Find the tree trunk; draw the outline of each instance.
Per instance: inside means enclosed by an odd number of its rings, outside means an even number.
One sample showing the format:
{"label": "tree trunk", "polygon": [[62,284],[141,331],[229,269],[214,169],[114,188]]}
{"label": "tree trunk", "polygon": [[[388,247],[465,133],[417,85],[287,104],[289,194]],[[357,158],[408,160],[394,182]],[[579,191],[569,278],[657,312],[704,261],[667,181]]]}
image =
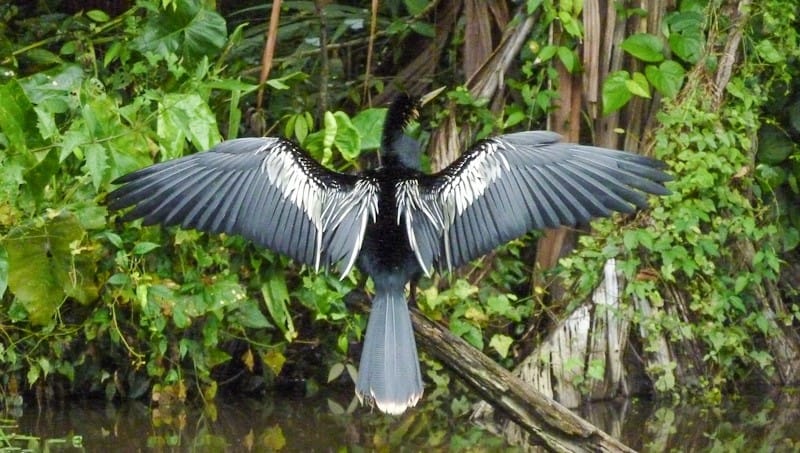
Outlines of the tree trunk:
{"label": "tree trunk", "polygon": [[429,320],[416,309],[411,309],[411,315],[416,335],[423,350],[431,354],[451,368],[459,377],[485,397],[487,402],[513,420],[539,443],[554,451],[574,452],[583,451],[615,452],[632,450],[563,406],[542,394],[533,387],[519,379],[445,328]]}

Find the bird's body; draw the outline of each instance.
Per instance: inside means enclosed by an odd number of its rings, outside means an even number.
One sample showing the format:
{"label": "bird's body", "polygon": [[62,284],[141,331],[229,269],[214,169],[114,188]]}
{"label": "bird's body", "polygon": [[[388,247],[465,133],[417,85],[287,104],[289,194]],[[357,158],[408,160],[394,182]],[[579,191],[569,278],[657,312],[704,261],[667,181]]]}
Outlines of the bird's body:
{"label": "bird's body", "polygon": [[662,182],[669,180],[659,161],[619,151],[562,143],[558,135],[550,132],[524,132],[496,137],[479,142],[444,170],[431,176],[420,172],[421,147],[402,132],[410,119],[416,116],[418,101],[402,94],[390,106],[385,122],[381,150],[382,166],[358,175],[342,174],[323,168],[302,149],[286,140],[272,137],[229,140],[209,151],[158,164],[119,178],[115,183],[123,185],[107,196],[110,209],[133,207],[124,217],[128,219],[143,217],[146,224],[178,225],[205,231],[239,234],[262,246],[285,254],[316,269],[338,266],[344,277],[355,265],[374,281],[375,293],[360,364],[356,395],[387,413],[398,414],[416,403],[424,392],[405,293],[405,287],[433,269],[447,270],[467,262],[532,229],[582,223],[595,216],[607,216],[613,211],[630,212],[647,204],[643,193],[667,194]]}

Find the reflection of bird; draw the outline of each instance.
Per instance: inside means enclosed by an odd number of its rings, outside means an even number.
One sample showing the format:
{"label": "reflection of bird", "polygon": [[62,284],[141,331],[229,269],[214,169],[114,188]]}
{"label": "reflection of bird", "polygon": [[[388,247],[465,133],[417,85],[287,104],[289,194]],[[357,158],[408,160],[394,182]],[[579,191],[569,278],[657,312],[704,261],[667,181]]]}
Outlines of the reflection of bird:
{"label": "reflection of bird", "polygon": [[534,228],[580,224],[595,216],[608,216],[614,211],[630,212],[647,204],[643,193],[668,194],[662,183],[669,180],[660,161],[620,151],[563,143],[557,134],[543,131],[515,133],[482,140],[444,170],[431,176],[420,171],[421,146],[403,132],[427,98],[416,99],[402,94],[389,106],[383,131],[380,167],[354,176],[325,169],[295,144],[280,138],[244,138],[223,142],[210,151],[154,165],[119,178],[115,183],[123,185],[107,196],[110,209],[134,208],[123,217],[128,220],[143,217],[146,224],[178,225],[205,231],[239,234],[261,246],[280,252],[317,269],[337,265],[345,276],[355,265],[374,280],[375,295],[366,333],[356,388],[357,395],[386,413],[399,414],[419,400],[423,390],[415,342],[404,292],[406,283],[414,283],[433,268],[448,269],[465,263]]}

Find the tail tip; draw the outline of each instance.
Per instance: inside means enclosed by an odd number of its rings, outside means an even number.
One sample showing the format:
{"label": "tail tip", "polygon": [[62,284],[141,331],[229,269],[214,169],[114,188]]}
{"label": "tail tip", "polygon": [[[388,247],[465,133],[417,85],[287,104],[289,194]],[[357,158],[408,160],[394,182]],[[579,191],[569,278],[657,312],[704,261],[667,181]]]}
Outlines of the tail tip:
{"label": "tail tip", "polygon": [[421,398],[422,394],[421,390],[417,393],[410,394],[406,400],[389,398],[385,399],[378,399],[372,391],[368,394],[360,392],[357,389],[356,395],[362,405],[366,405],[372,407],[376,407],[380,411],[387,414],[397,416],[402,415],[407,409],[416,405]]}

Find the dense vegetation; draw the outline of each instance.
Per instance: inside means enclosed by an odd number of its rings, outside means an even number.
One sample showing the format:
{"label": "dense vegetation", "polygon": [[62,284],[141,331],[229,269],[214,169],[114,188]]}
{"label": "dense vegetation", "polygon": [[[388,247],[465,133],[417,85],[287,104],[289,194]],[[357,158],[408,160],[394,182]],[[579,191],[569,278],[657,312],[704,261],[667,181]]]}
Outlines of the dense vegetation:
{"label": "dense vegetation", "polygon": [[[258,76],[269,8],[261,4],[223,12],[200,0],[142,0],[113,16],[102,10],[46,9],[45,3],[0,5],[0,305],[0,406],[20,405],[25,396],[102,395],[107,398],[185,399],[188,393],[212,400],[221,382],[247,392],[302,380],[308,386],[351,379],[366,318],[341,297],[357,286],[358,274],[339,282],[335,275],[318,275],[237,238],[117,222],[101,203],[114,178],[151,163],[206,149],[225,138],[264,133],[291,136],[327,166],[344,171],[362,168],[374,161],[386,95],[397,89],[449,86],[438,107],[423,112],[422,124],[436,126],[454,116],[473,139],[497,132],[543,127],[557,97],[557,64],[576,74],[583,69],[576,49],[582,37],[581,2],[529,0],[519,14],[539,18],[506,77],[508,89],[498,107],[469,94],[461,49],[467,39],[462,25],[444,41],[443,57],[413,86],[391,86],[396,76],[441,37],[436,12],[451,2],[380,1],[375,35],[369,33],[371,11],[346,4],[329,4],[321,16],[312,2],[285,2],[275,56],[260,104]],[[679,393],[692,386],[711,396],[751,379],[776,383],[795,381],[786,364],[799,360],[797,282],[800,217],[797,208],[800,146],[800,47],[796,4],[777,0],[746,4],[743,16],[708,13],[738,5],[719,1],[685,0],[664,18],[665,35],[631,33],[621,46],[632,63],[628,69],[610,74],[603,84],[603,113],[615,113],[640,98],[661,100],[651,139],[653,153],[671,166],[673,194],[634,218],[601,221],[555,272],[574,292],[575,306],[597,281],[605,258],[616,257],[628,282],[624,292],[632,307],[645,352],[657,349],[656,339],[667,338],[676,354],[647,371],[658,392]],[[569,311],[565,303],[548,301],[529,281],[535,241],[525,237],[457,274],[423,282],[419,307],[479,348],[510,367],[530,336],[527,327],[546,325],[549,314]],[[449,379],[438,363],[425,359],[432,400],[448,393]],[[726,63],[724,36],[739,23],[742,43],[734,64]],[[552,22],[564,28],[566,39],[556,45],[548,40]],[[442,405],[458,415],[469,409],[464,399]],[[647,10],[619,10],[620,15],[647,17]],[[719,68],[732,67],[720,92]],[[648,300],[647,314],[633,300]]]}

